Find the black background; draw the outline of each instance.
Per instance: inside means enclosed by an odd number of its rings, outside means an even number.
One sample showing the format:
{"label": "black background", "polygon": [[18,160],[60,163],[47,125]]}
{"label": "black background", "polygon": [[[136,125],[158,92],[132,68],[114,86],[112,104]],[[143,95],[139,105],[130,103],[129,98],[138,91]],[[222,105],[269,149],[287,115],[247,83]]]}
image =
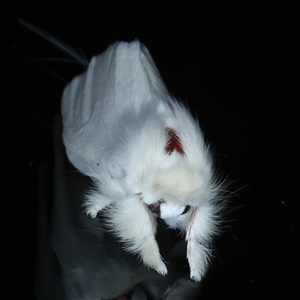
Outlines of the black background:
{"label": "black background", "polygon": [[105,50],[110,43],[119,40],[130,41],[137,38],[147,46],[169,90],[177,97],[186,101],[198,119],[207,140],[213,147],[218,171],[232,181],[230,189],[233,194],[229,202],[223,232],[216,242],[217,253],[207,277],[203,299],[216,299],[222,296],[244,299],[261,296],[272,297],[280,294],[289,299],[294,295],[299,276],[299,252],[296,246],[296,239],[299,235],[297,209],[299,205],[298,147],[299,89],[299,32],[297,25],[296,7],[287,5],[274,7],[274,3],[265,6],[251,2],[247,3],[201,1],[197,4],[189,1],[1,1],[1,8],[1,239],[1,269],[2,283],[1,294],[9,293],[11,300],[20,295],[25,299],[34,299],[33,288],[36,251],[36,222],[38,215],[36,165],[41,160],[52,162],[52,121],[58,110],[63,87],[75,76],[85,70],[79,64],[61,61],[69,58],[53,46],[18,23],[18,17],[32,22],[83,53],[89,59]]}

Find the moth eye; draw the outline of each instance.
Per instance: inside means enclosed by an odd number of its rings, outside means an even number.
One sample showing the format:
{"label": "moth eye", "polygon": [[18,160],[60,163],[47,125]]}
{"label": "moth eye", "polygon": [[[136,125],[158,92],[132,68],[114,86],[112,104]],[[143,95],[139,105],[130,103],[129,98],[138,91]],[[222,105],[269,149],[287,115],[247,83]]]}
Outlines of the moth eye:
{"label": "moth eye", "polygon": [[190,210],[191,206],[187,205],[181,215],[184,215],[185,214]]}

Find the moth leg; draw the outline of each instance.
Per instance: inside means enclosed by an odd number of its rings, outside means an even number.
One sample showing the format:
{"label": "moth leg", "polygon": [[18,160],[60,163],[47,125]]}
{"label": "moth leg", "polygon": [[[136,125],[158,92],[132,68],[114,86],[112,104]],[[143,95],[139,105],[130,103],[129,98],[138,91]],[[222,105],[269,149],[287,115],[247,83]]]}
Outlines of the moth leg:
{"label": "moth leg", "polygon": [[159,274],[163,275],[167,274],[167,269],[164,263],[163,263],[155,237],[157,224],[155,219],[151,212],[145,203],[140,199],[140,195],[132,195],[119,200],[109,209],[109,217],[108,222],[116,235],[125,243],[125,250],[131,253],[138,254],[145,265],[156,270]]}
{"label": "moth leg", "polygon": [[161,258],[159,251],[159,249],[156,241],[154,237],[149,237],[144,243],[143,248],[142,246],[140,255],[142,260],[145,265],[150,267],[157,271],[158,273],[162,275],[166,275],[167,273],[167,269]]}
{"label": "moth leg", "polygon": [[95,192],[93,192],[86,196],[86,197],[85,201],[83,205],[85,208],[84,212],[90,217],[92,218],[96,218],[97,214],[103,209],[113,203],[113,200],[110,198],[104,196],[99,193]]}
{"label": "moth leg", "polygon": [[209,209],[200,207],[193,207],[190,212],[189,218],[187,224],[186,232],[187,250],[187,258],[189,263],[190,269],[190,275],[191,279],[198,282],[202,279],[206,272],[209,260],[210,249],[206,246],[212,235],[214,231],[214,222],[209,211]]}

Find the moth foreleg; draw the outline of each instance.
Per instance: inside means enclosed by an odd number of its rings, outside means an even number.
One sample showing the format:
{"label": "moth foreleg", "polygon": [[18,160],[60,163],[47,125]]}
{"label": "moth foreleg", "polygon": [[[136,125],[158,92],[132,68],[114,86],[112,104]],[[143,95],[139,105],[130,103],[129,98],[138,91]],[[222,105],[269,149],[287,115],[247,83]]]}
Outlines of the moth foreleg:
{"label": "moth foreleg", "polygon": [[167,274],[167,269],[164,263],[163,263],[155,237],[157,224],[155,219],[145,203],[140,199],[140,195],[131,195],[114,203],[109,211],[109,215],[108,222],[114,232],[125,244],[125,250],[132,253],[138,254],[145,265],[156,270],[159,274],[163,275]]}
{"label": "moth foreleg", "polygon": [[210,250],[207,246],[215,229],[215,223],[209,209],[200,207],[192,207],[187,224],[186,232],[187,250],[187,258],[189,263],[190,269],[190,278],[198,282],[202,279],[206,272],[208,265],[210,254]]}

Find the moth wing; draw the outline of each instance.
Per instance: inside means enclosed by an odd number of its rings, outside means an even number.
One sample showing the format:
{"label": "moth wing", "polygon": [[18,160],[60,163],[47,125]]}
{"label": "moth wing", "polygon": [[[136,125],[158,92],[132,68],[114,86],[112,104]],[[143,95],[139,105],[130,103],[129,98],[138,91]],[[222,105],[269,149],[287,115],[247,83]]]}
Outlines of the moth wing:
{"label": "moth wing", "polygon": [[[61,109],[62,113],[63,127],[63,139],[67,155],[72,164],[85,175],[91,176],[97,172],[97,165],[101,162],[101,158],[107,156],[113,149],[111,143],[116,124],[122,114],[128,110],[139,110],[143,104],[159,99],[168,99],[168,92],[146,47],[137,41],[129,43],[123,42],[118,42],[112,45],[103,53],[98,56],[93,57],[86,72],[81,75],[74,78],[66,87],[63,93]],[[160,110],[164,109],[165,104],[161,102],[158,106]],[[164,97],[155,97],[156,93]]]}

